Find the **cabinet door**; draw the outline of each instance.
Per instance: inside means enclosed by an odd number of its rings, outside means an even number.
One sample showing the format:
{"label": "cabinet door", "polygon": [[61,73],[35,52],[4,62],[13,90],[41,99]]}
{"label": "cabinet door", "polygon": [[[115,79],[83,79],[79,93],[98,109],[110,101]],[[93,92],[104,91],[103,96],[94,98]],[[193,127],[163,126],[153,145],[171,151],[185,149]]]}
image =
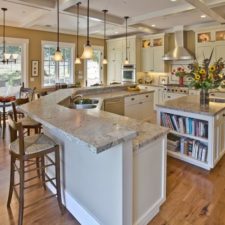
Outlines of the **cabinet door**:
{"label": "cabinet door", "polygon": [[145,120],[150,121],[153,117],[153,101],[144,101],[146,102],[141,102],[143,103],[139,104],[140,107],[139,108],[141,113],[139,114],[140,116],[140,118],[141,120]]}
{"label": "cabinet door", "polygon": [[164,61],[162,57],[163,57],[164,53],[164,47],[162,46],[158,47],[154,47],[154,52],[153,67],[155,72],[164,72]]}
{"label": "cabinet door", "polygon": [[115,81],[117,82],[121,82],[122,80],[122,65],[121,60],[116,60],[114,63],[114,73]]}
{"label": "cabinet door", "polygon": [[143,72],[153,71],[153,64],[154,66],[153,60],[153,56],[154,52],[153,51],[153,47],[148,47],[150,48],[142,48],[141,53],[141,68]]}
{"label": "cabinet door", "polygon": [[124,115],[131,118],[138,119],[139,119],[140,110],[139,108],[139,104],[134,104],[130,105],[125,105],[125,108]]}
{"label": "cabinet door", "polygon": [[[202,63],[205,58],[209,58],[213,49],[213,44],[209,43],[209,45],[203,46],[198,46],[196,50],[196,58],[199,63],[202,64]],[[212,59],[212,62],[216,61],[215,60],[215,51],[214,51]]]}
{"label": "cabinet door", "polygon": [[107,83],[110,84],[110,83],[115,81],[115,61],[113,60],[108,60],[107,69]]}

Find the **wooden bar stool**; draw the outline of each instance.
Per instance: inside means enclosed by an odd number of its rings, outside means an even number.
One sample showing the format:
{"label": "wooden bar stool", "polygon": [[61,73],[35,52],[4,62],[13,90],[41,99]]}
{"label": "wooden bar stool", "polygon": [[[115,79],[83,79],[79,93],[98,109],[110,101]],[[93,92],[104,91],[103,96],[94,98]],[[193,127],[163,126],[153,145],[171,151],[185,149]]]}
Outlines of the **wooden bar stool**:
{"label": "wooden bar stool", "polygon": [[17,106],[24,104],[29,102],[29,99],[27,98],[24,99],[22,98],[18,99],[17,98],[15,102],[12,102],[12,106],[13,118],[15,122],[21,122],[23,127],[23,128],[27,130],[27,134],[30,135],[30,130],[34,128],[35,134],[40,133],[42,127],[40,123],[36,122],[37,121],[31,119],[30,117],[24,116],[21,118],[17,118],[18,113]]}
{"label": "wooden bar stool", "polygon": [[[58,204],[62,214],[63,212],[63,206],[61,200],[60,172],[60,159],[59,146],[51,139],[47,136],[43,134],[38,134],[31,136],[24,136],[23,128],[21,123],[18,123],[13,120],[11,114],[8,120],[10,131],[10,153],[11,157],[10,176],[10,183],[7,207],[10,207],[13,191],[19,202],[19,212],[18,225],[23,225],[23,215],[24,209],[35,204],[40,202],[41,200],[48,199],[54,196],[57,196]],[[56,189],[56,194],[51,195],[37,201],[27,206],[24,206],[24,191],[27,189],[42,185],[45,189],[45,183],[50,182]],[[42,178],[41,180],[36,176],[26,179],[25,178],[25,174],[32,171],[36,170],[41,169]],[[45,173],[45,168],[50,167],[55,166],[55,177],[51,178]],[[16,170],[19,174],[19,183],[15,184],[14,179]],[[41,158],[41,167],[37,168],[35,161],[37,158]],[[38,183],[29,185],[26,183],[32,180],[38,179]],[[54,153],[55,157],[55,162],[47,155],[50,153]],[[19,194],[16,189],[19,186]],[[36,168],[29,168],[34,165]],[[48,161],[45,164],[45,159]],[[34,161],[32,164],[32,159]]]}

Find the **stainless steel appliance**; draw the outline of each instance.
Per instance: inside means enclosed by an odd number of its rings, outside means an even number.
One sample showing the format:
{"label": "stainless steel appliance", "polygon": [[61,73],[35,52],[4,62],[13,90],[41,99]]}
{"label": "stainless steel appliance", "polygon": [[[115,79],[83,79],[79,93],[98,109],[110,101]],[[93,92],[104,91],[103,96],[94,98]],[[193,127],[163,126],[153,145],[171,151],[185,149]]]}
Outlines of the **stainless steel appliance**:
{"label": "stainless steel appliance", "polygon": [[122,70],[122,82],[128,82],[135,83],[136,81],[136,69],[134,64],[129,64],[127,65],[123,65]]}

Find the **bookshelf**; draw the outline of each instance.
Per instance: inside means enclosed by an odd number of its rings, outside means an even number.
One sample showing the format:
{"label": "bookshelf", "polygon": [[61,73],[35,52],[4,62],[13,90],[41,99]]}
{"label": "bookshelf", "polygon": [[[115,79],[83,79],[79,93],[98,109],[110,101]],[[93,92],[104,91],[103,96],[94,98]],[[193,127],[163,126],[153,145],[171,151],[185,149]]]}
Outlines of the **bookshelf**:
{"label": "bookshelf", "polygon": [[217,114],[213,115],[202,114],[198,113],[190,112],[157,106],[157,121],[159,125],[170,128],[170,132],[167,139],[167,151],[168,155],[199,167],[203,168],[207,170],[211,170],[223,156],[225,152],[225,110]]}

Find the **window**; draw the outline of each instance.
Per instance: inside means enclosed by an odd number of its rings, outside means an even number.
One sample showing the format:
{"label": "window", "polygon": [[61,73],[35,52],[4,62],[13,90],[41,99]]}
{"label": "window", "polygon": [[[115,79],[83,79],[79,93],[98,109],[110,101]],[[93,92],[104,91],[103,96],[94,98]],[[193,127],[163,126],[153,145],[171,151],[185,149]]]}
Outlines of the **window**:
{"label": "window", "polygon": [[[21,84],[22,84],[23,81],[27,87],[27,80],[28,78],[24,76],[27,74],[27,50],[28,40],[22,39],[7,38],[6,43],[6,53],[14,54],[14,53],[18,54],[18,57],[15,63],[11,62],[4,64],[0,61],[0,96],[3,95],[18,95]],[[3,53],[3,47],[2,42],[1,40],[0,51],[0,60],[4,59],[3,58],[2,51]]]}
{"label": "window", "polygon": [[101,47],[94,47],[93,52],[93,58],[88,60],[87,59],[85,64],[86,78],[86,82],[87,86],[91,86],[97,84],[101,84],[103,81],[102,60],[103,48]]}
{"label": "window", "polygon": [[60,44],[60,49],[63,55],[64,60],[60,62],[55,62],[53,58],[54,54],[56,50],[56,43],[48,43],[44,42],[43,44],[42,42],[43,61],[42,66],[43,64],[43,73],[42,86],[47,87],[54,86],[56,82],[57,83],[74,83],[74,75],[73,77],[74,66],[73,62],[74,58],[74,45],[72,44]]}

